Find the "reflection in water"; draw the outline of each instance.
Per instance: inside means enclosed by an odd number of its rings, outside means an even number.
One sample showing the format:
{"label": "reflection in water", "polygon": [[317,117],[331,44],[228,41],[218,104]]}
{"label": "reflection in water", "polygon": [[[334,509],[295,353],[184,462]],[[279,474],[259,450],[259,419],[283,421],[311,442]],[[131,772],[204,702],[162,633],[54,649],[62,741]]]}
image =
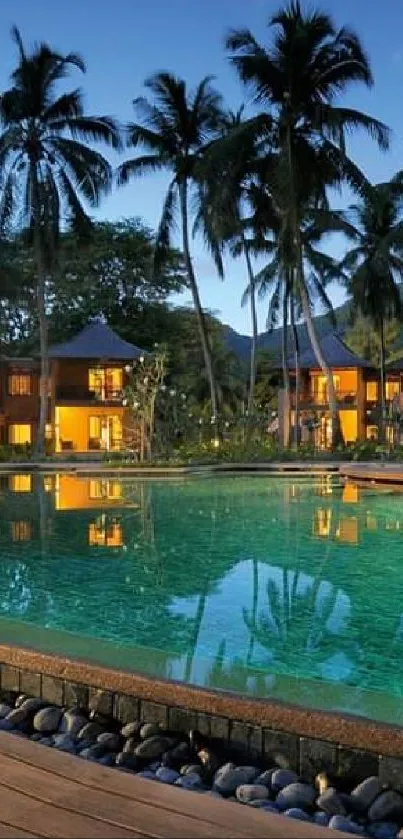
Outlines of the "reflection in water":
{"label": "reflection in water", "polygon": [[88,542],[90,546],[119,547],[123,546],[123,534],[121,522],[115,518],[108,517],[105,513],[97,517],[95,521],[89,523],[88,528]]}
{"label": "reflection in water", "polygon": [[[3,618],[28,622],[32,628],[45,626],[51,649],[76,638],[90,639],[90,656],[115,665],[117,655],[122,666],[148,670],[153,673],[206,685],[297,700],[295,684],[302,693],[301,680],[315,680],[321,684],[343,685],[403,696],[403,658],[401,556],[401,530],[403,526],[403,497],[341,483],[329,476],[301,480],[250,478],[223,478],[208,481],[146,482],[64,474],[48,476],[14,475],[0,478],[0,610]],[[58,631],[72,633],[64,642]],[[341,694],[335,702],[339,708],[344,700]],[[362,708],[361,693],[354,708]],[[376,614],[376,632],[370,631]],[[24,493],[23,516],[20,495]]]}
{"label": "reflection in water", "polygon": [[32,474],[16,474],[14,475],[10,475],[8,481],[10,490],[14,492],[32,492]]}
{"label": "reflection in water", "polygon": [[10,522],[11,528],[11,537],[13,542],[26,542],[32,540],[32,529],[31,522],[24,520]]}

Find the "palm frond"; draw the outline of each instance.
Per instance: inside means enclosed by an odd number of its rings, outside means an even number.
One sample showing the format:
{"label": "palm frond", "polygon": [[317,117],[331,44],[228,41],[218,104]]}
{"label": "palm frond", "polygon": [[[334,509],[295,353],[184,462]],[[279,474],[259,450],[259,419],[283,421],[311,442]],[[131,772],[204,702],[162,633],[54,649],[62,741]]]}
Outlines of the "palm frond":
{"label": "palm frond", "polygon": [[49,105],[45,110],[42,117],[43,121],[47,123],[51,130],[52,130],[54,120],[67,120],[73,117],[81,116],[83,113],[82,93],[78,88],[67,93],[64,93]]}
{"label": "palm frond", "polygon": [[153,260],[153,275],[157,277],[164,263],[168,251],[171,245],[171,236],[176,224],[177,200],[177,192],[178,188],[175,178],[170,184],[164,202],[161,217],[156,236]]}
{"label": "palm frond", "polygon": [[88,237],[92,228],[92,224],[91,220],[85,211],[77,195],[77,193],[67,173],[62,169],[60,169],[57,176],[60,190],[67,208],[69,226],[78,236],[84,239]]}
{"label": "palm frond", "polygon": [[316,114],[316,118],[323,133],[333,141],[338,142],[341,133],[352,133],[358,130],[363,130],[370,135],[370,137],[376,141],[380,149],[384,151],[388,150],[390,143],[391,130],[382,122],[362,112],[350,108],[329,106],[325,104],[318,107]]}
{"label": "palm frond", "polygon": [[121,129],[119,125],[115,119],[109,116],[79,116],[60,117],[53,119],[50,126],[52,131],[57,132],[65,130],[69,132],[73,138],[81,141],[103,143],[116,150],[121,150],[123,147]]}
{"label": "palm frond", "polygon": [[55,153],[58,161],[64,170],[69,169],[70,177],[73,177],[77,189],[93,207],[98,206],[102,198],[112,187],[112,170],[110,165],[102,155],[94,149],[69,138],[52,136],[47,140],[51,151]]}
{"label": "palm frond", "polygon": [[154,173],[160,171],[164,168],[164,162],[156,155],[144,155],[124,162],[117,169],[117,182],[119,186],[126,185],[129,181],[133,179],[149,173]]}

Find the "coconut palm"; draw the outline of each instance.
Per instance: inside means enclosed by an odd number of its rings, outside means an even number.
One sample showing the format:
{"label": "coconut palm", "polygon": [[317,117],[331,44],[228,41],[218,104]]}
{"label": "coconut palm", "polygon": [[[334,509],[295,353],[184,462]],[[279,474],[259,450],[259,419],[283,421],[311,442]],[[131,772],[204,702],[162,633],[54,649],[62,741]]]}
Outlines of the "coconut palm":
{"label": "coconut palm", "polygon": [[[262,185],[254,189],[254,228],[263,240],[263,245],[257,240],[257,249],[270,255],[270,259],[261,271],[256,275],[255,282],[260,298],[270,297],[267,319],[267,327],[270,331],[277,326],[282,316],[282,365],[287,405],[290,400],[289,365],[288,356],[288,332],[290,323],[293,342],[293,351],[295,366],[295,443],[299,442],[299,390],[300,380],[299,357],[299,340],[297,322],[303,311],[303,307],[300,287],[296,279],[296,272],[289,263],[284,247],[284,240],[281,234],[281,219],[273,210],[267,191]],[[328,209],[323,195],[323,208],[305,208],[300,230],[302,255],[304,271],[304,280],[310,311],[313,310],[315,302],[319,299],[334,326],[335,320],[332,305],[326,291],[327,282],[344,276],[335,259],[322,250],[320,246],[324,234],[335,231],[342,232],[348,226],[340,213]],[[268,218],[267,232],[275,241],[264,239],[265,227],[265,218]],[[271,208],[265,213],[265,206]]]}
{"label": "coconut palm", "polygon": [[146,80],[145,85],[154,97],[154,103],[143,97],[135,99],[133,105],[140,121],[128,125],[128,147],[142,146],[146,153],[125,162],[118,168],[118,184],[123,185],[134,177],[167,169],[173,175],[164,201],[161,219],[157,233],[154,266],[154,271],[158,272],[170,240],[175,223],[176,212],[179,204],[181,219],[183,252],[189,284],[197,317],[205,365],[209,381],[212,412],[214,418],[218,411],[215,381],[208,333],[190,250],[189,207],[192,190],[197,182],[198,167],[208,145],[218,134],[222,120],[221,97],[212,87],[210,77],[204,78],[193,92],[188,92],[185,81],[163,71]]}
{"label": "coconut palm", "polygon": [[253,132],[244,130],[249,123],[243,119],[244,105],[237,112],[229,111],[224,115],[222,123],[222,136],[212,144],[205,156],[204,164],[200,169],[199,204],[200,209],[194,227],[203,234],[207,246],[213,255],[219,275],[224,278],[222,254],[227,249],[232,257],[244,256],[248,283],[252,332],[250,346],[248,401],[248,412],[250,416],[254,410],[256,374],[256,354],[258,331],[254,271],[252,261],[252,246],[250,224],[247,218],[249,200],[257,165],[257,144]]}
{"label": "coconut palm", "polygon": [[346,213],[347,225],[345,231],[353,245],[342,261],[341,268],[344,273],[348,273],[347,288],[352,297],[353,307],[371,322],[373,328],[379,337],[380,355],[380,370],[381,434],[384,435],[385,407],[386,402],[385,383],[385,324],[392,318],[400,318],[402,309],[398,283],[403,277],[403,172],[398,172],[391,181],[367,188],[359,203],[352,205]]}
{"label": "coconut palm", "polygon": [[112,177],[111,167],[104,157],[87,143],[101,142],[118,149],[121,143],[117,124],[108,116],[85,116],[81,92],[79,88],[59,94],[58,86],[73,68],[85,72],[85,64],[79,55],[72,53],[62,56],[45,43],[35,46],[30,53],[26,52],[18,29],[13,28],[12,35],[18,50],[18,63],[11,75],[11,86],[0,97],[0,117],[2,128],[0,139],[0,170],[2,185],[0,208],[0,230],[7,230],[12,220],[27,233],[34,250],[37,280],[37,295],[41,364],[40,387],[40,413],[36,450],[39,455],[45,451],[45,429],[48,405],[48,346],[46,304],[46,281],[55,265],[60,227],[69,226],[81,234],[88,233],[90,221],[82,202],[94,208],[98,205],[101,197],[110,186]]}
{"label": "coconut palm", "polygon": [[[318,11],[304,12],[297,0],[276,13],[270,20],[272,42],[267,49],[260,45],[249,30],[232,31],[226,41],[230,57],[243,83],[252,89],[255,102],[264,113],[269,144],[272,149],[274,135],[278,154],[276,166],[270,174],[282,223],[281,235],[288,264],[293,270],[312,347],[328,383],[329,405],[332,416],[333,445],[340,436],[340,423],[332,375],[323,356],[314,326],[304,272],[301,237],[302,209],[329,185],[335,186],[346,180],[355,187],[362,186],[360,172],[347,157],[345,149],[345,134],[361,127],[375,138],[381,148],[387,148],[389,132],[384,124],[354,109],[337,106],[337,98],[356,81],[371,87],[373,80],[369,61],[356,34],[345,27],[338,30],[329,16]],[[263,132],[262,112],[258,118]]]}

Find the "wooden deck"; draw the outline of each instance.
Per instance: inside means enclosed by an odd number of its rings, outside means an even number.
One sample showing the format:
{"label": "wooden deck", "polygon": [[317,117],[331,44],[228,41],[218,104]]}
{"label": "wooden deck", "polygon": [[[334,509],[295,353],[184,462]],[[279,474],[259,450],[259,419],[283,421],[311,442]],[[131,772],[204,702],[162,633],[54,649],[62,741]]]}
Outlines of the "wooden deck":
{"label": "wooden deck", "polygon": [[[239,837],[254,839],[316,839],[335,836],[335,832],[279,816],[261,812],[251,808],[170,787],[100,766],[53,750],[0,731],[0,839],[7,837],[90,837],[107,839],[117,837],[127,839],[143,837],[188,837],[192,839]],[[336,833],[341,839],[345,834]]]}

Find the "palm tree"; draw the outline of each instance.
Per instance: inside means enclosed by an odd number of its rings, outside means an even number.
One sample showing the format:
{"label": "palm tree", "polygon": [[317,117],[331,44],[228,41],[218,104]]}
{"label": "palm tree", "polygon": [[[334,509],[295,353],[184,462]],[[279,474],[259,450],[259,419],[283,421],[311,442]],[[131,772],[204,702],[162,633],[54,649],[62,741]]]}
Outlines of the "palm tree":
{"label": "palm tree", "polygon": [[381,436],[384,436],[386,395],[385,390],[385,324],[392,318],[400,318],[402,309],[398,283],[403,277],[403,172],[398,172],[390,181],[367,188],[360,202],[351,206],[346,214],[347,225],[344,232],[354,244],[341,262],[341,270],[348,273],[347,288],[352,297],[353,307],[359,311],[363,317],[368,318],[379,338],[380,354],[380,370]]}
{"label": "palm tree", "polygon": [[230,59],[244,84],[252,89],[255,101],[262,111],[257,118],[262,132],[266,131],[269,149],[273,148],[273,137],[278,152],[276,166],[271,168],[269,183],[274,192],[282,224],[281,235],[288,266],[293,270],[311,343],[319,364],[327,378],[332,427],[333,445],[340,439],[340,423],[332,375],[322,353],[315,329],[305,280],[301,236],[303,208],[322,194],[326,186],[335,186],[347,180],[353,187],[362,186],[363,177],[345,153],[345,133],[362,128],[375,138],[382,149],[387,148],[389,133],[384,124],[354,109],[337,106],[337,97],[357,81],[371,87],[373,80],[369,62],[356,34],[345,27],[338,30],[329,16],[318,11],[303,12],[299,0],[295,0],[273,16],[269,24],[273,34],[272,44],[266,49],[258,43],[249,30],[232,31],[226,41]]}
{"label": "palm tree", "polygon": [[118,170],[118,183],[123,186],[133,177],[167,169],[173,176],[164,201],[162,215],[156,239],[154,270],[157,274],[167,249],[175,223],[176,210],[179,202],[182,232],[182,245],[189,284],[197,317],[205,365],[209,381],[211,404],[213,417],[217,416],[218,408],[213,366],[206,322],[190,251],[189,216],[189,206],[192,189],[198,182],[198,168],[208,145],[218,135],[222,122],[221,96],[211,87],[211,77],[204,78],[193,93],[188,92],[185,81],[163,71],[151,77],[144,83],[155,99],[154,103],[143,97],[135,99],[133,104],[140,121],[128,125],[128,145],[135,148],[140,145],[145,149],[146,153],[123,163]]}
{"label": "palm tree", "polygon": [[256,172],[257,151],[255,138],[252,132],[243,130],[248,123],[243,120],[244,105],[235,112],[229,110],[224,116],[222,122],[222,135],[211,146],[205,156],[204,163],[200,170],[199,203],[199,213],[195,223],[195,228],[203,233],[206,244],[212,253],[220,277],[224,278],[222,254],[226,248],[233,257],[244,256],[248,281],[248,299],[250,306],[252,333],[250,347],[248,400],[248,414],[252,415],[254,409],[256,374],[256,355],[258,328],[254,272],[252,262],[252,246],[250,226],[247,213],[254,176]]}
{"label": "palm tree", "polygon": [[82,204],[82,200],[95,208],[112,181],[111,167],[102,155],[89,146],[88,142],[102,142],[116,149],[121,145],[119,131],[113,119],[105,116],[85,116],[80,89],[58,94],[57,87],[73,67],[85,72],[85,64],[79,55],[72,53],[64,56],[54,51],[45,42],[35,46],[31,53],[26,52],[19,31],[14,27],[11,34],[18,48],[18,63],[11,75],[11,87],[0,96],[0,118],[3,129],[0,138],[0,172],[2,184],[2,195],[0,205],[0,230],[7,230],[11,220],[17,218],[17,223],[26,233],[33,245],[37,277],[37,300],[40,340],[41,371],[40,376],[40,414],[36,447],[37,454],[42,455],[45,450],[45,430],[48,406],[48,345],[46,303],[46,281],[55,265],[60,227],[67,225],[81,234],[87,234],[92,224]]}
{"label": "palm tree", "polygon": [[[296,272],[289,263],[281,232],[281,219],[274,214],[272,205],[268,215],[267,234],[275,237],[275,241],[264,239],[266,213],[264,212],[266,190],[255,188],[255,228],[263,238],[263,244],[257,244],[258,249],[270,256],[270,260],[256,276],[255,280],[259,298],[270,297],[267,319],[267,328],[272,331],[277,325],[282,314],[282,358],[283,378],[287,404],[290,404],[290,390],[288,356],[288,331],[290,322],[293,341],[293,350],[295,365],[295,443],[299,443],[299,399],[300,379],[299,358],[300,354],[297,322],[303,311],[303,307],[300,286],[296,280]],[[305,208],[300,231],[302,255],[304,270],[304,281],[310,312],[313,310],[315,301],[319,299],[334,326],[335,320],[332,304],[326,292],[327,283],[343,275],[335,259],[322,250],[319,246],[325,233],[336,231],[344,231],[348,226],[340,213],[332,211],[324,207],[315,209]]]}

